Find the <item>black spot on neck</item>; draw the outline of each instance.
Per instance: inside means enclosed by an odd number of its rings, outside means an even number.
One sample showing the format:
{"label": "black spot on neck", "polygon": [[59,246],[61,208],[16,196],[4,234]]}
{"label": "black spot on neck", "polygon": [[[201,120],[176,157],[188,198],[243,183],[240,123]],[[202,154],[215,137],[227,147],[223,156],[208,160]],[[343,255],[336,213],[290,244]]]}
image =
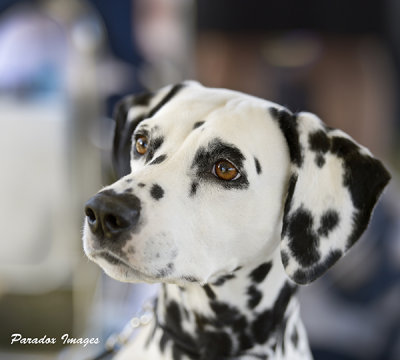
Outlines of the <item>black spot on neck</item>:
{"label": "black spot on neck", "polygon": [[235,275],[233,274],[227,274],[219,277],[213,284],[215,286],[221,286],[227,281],[235,278]]}
{"label": "black spot on neck", "polygon": [[247,304],[250,309],[254,309],[260,302],[262,298],[262,292],[257,289],[254,285],[252,285],[248,288],[247,292],[248,296],[249,296]]}
{"label": "black spot on neck", "polygon": [[216,295],[214,291],[212,290],[210,286],[206,284],[206,285],[203,286],[203,288],[205,292],[209,299],[215,300],[216,299]]}
{"label": "black spot on neck", "polygon": [[164,195],[164,190],[158,184],[154,184],[151,189],[150,192],[151,196],[156,200],[157,200],[161,199]]}
{"label": "black spot on neck", "polygon": [[252,334],[256,342],[260,344],[264,344],[270,337],[279,327],[284,325],[284,318],[286,310],[290,300],[295,292],[297,288],[293,286],[286,282],[282,288],[277,298],[274,303],[273,308],[264,311],[255,319],[251,325]]}
{"label": "black spot on neck", "polygon": [[267,262],[260,265],[252,271],[249,275],[253,282],[258,283],[260,283],[265,279],[272,267],[272,262],[270,261],[271,262]]}

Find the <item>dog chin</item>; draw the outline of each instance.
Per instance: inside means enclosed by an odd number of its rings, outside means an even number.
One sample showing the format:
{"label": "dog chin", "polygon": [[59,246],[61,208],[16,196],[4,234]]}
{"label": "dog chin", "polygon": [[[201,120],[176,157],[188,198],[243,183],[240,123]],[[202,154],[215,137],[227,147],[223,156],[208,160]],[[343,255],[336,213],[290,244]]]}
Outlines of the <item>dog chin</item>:
{"label": "dog chin", "polygon": [[87,256],[101,267],[107,275],[116,280],[123,282],[127,282],[134,283],[141,282],[152,283],[157,282],[155,278],[136,269],[115,255],[107,251],[97,251],[87,253]]}

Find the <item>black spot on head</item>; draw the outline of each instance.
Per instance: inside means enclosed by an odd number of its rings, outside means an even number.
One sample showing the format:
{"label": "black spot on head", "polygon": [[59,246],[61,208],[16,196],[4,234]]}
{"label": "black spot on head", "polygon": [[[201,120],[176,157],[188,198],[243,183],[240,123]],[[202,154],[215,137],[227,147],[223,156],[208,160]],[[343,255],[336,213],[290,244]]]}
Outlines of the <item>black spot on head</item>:
{"label": "black spot on head", "polygon": [[260,265],[252,271],[249,275],[253,282],[260,283],[265,279],[272,267],[272,262],[270,261],[271,262],[267,262]]}
{"label": "black spot on head", "polygon": [[257,174],[261,174],[262,171],[261,166],[258,159],[256,158],[254,158],[256,170],[257,172]]}
{"label": "black spot on head", "polygon": [[[249,184],[246,173],[244,169],[244,165],[245,157],[239,149],[233,145],[223,142],[220,138],[215,138],[208,143],[207,147],[201,147],[197,150],[192,163],[191,168],[195,170],[197,177],[205,181],[213,182],[227,189],[244,189],[248,188]],[[228,181],[222,180],[216,177],[212,172],[215,163],[221,159],[225,159],[231,161],[236,166],[240,173],[240,177],[234,180]]]}
{"label": "black spot on head", "polygon": [[162,163],[167,157],[168,156],[164,154],[159,156],[149,163],[149,165],[153,165]]}
{"label": "black spot on head", "polygon": [[141,188],[145,187],[145,184],[143,183],[138,183],[138,186]]}
{"label": "black spot on head", "polygon": [[204,124],[206,122],[204,121],[199,121],[195,123],[193,127],[193,130],[198,128]]}
{"label": "black spot on head", "polygon": [[260,302],[262,298],[262,292],[257,289],[254,285],[252,285],[248,288],[247,293],[249,296],[247,303],[247,304],[250,309],[254,309]]}
{"label": "black spot on head", "polygon": [[157,200],[161,199],[164,195],[164,190],[158,184],[154,184],[151,189],[150,192],[151,196],[156,200]]}
{"label": "black spot on head", "polygon": [[296,164],[298,167],[302,167],[303,160],[302,149],[300,144],[298,131],[297,128],[297,117],[288,110],[286,109],[281,109],[279,110],[274,107],[270,107],[269,111],[272,117],[277,120],[287,142],[289,149],[290,157],[292,162]]}
{"label": "black spot on head", "polygon": [[331,231],[335,229],[339,222],[339,215],[337,211],[333,210],[329,210],[323,214],[321,218],[321,221],[320,226],[318,230],[318,234],[322,236],[328,236],[328,235]]}
{"label": "black spot on head", "polygon": [[125,179],[125,182],[128,184],[132,182],[134,180],[132,179]]}
{"label": "black spot on head", "polygon": [[196,195],[199,184],[199,183],[195,181],[193,182],[192,182],[189,196],[191,196],[191,197],[195,195]]}
{"label": "black spot on head", "polygon": [[182,276],[182,279],[186,281],[194,283],[196,282],[200,282],[201,281],[193,276]]}
{"label": "black spot on head", "polygon": [[145,163],[146,163],[150,162],[153,158],[156,151],[160,148],[164,141],[164,138],[162,137],[157,137],[155,138],[150,140],[150,142],[148,146],[148,150],[147,150]]}
{"label": "black spot on head", "polygon": [[292,256],[294,256],[302,267],[310,266],[319,261],[321,255],[318,250],[319,242],[319,238],[313,229],[313,218],[311,212],[303,208],[299,208],[291,215],[287,227],[289,242],[289,246]]}
{"label": "black spot on head", "polygon": [[342,255],[342,250],[334,250],[329,253],[324,260],[308,269],[300,269],[295,272],[293,276],[294,281],[299,284],[307,284],[315,280],[329,269],[333,264],[337,262]]}
{"label": "black spot on head", "polygon": [[155,95],[151,92],[145,92],[135,96],[132,102],[132,105],[147,106],[149,105],[151,100],[154,96]]}
{"label": "black spot on head", "polygon": [[149,118],[153,116],[180,91],[186,85],[182,84],[175,84],[165,96],[154,108],[149,111],[146,117],[147,118]]}

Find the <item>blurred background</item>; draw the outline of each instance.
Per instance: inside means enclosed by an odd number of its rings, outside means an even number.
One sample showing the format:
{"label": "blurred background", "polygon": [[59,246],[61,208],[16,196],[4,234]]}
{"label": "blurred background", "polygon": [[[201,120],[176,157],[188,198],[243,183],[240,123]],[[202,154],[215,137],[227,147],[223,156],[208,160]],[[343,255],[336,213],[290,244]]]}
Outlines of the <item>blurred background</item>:
{"label": "blurred background", "polygon": [[[362,242],[336,267],[314,284],[301,291],[302,312],[316,359],[383,360],[400,360],[400,203],[397,174],[400,167],[400,91],[400,0],[282,0],[278,1],[236,0],[45,0],[41,1],[0,0],[0,345],[0,360],[88,359],[101,351],[109,334],[122,328],[126,322],[156,290],[153,286],[122,284],[108,278],[84,257],[81,241],[84,202],[102,186],[114,181],[110,159],[113,125],[111,117],[114,104],[125,94],[154,89],[189,78],[196,79],[208,86],[225,87],[245,92],[283,104],[293,111],[306,110],[317,113],[329,126],[341,128],[382,158],[393,174],[393,179],[375,212],[372,223]],[[9,344],[12,333],[20,333],[25,337],[60,337],[65,333],[75,337],[100,338],[99,346],[64,346],[60,341],[50,346]]]}

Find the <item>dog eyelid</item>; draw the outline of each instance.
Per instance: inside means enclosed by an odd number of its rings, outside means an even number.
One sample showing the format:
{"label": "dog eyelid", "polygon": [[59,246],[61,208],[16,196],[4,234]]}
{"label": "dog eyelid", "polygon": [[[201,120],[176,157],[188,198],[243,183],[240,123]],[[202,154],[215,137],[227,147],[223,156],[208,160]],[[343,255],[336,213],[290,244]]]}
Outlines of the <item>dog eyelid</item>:
{"label": "dog eyelid", "polygon": [[233,181],[238,179],[242,176],[240,172],[237,168],[230,160],[225,159],[221,159],[214,163],[214,164],[211,171],[214,176],[221,180],[226,181]]}

